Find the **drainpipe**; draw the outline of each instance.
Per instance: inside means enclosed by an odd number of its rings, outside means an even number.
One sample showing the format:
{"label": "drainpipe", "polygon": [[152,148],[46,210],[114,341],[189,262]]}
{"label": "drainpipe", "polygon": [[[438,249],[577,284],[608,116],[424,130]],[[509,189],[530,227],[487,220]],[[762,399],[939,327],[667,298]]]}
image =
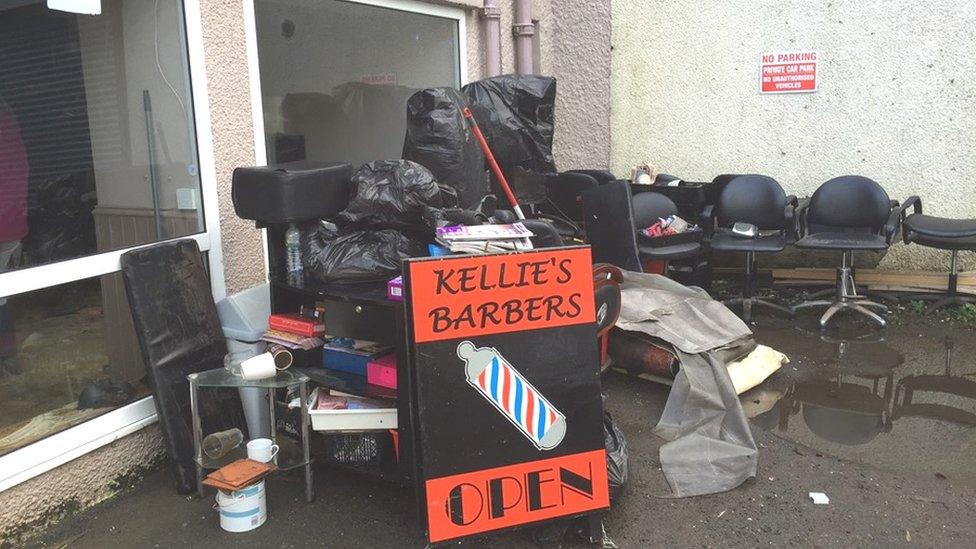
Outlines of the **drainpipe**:
{"label": "drainpipe", "polygon": [[519,74],[533,74],[532,39],[535,28],[532,19],[531,0],[515,0],[515,23],[513,26],[513,33],[515,37],[515,45],[516,69]]}
{"label": "drainpipe", "polygon": [[481,14],[486,53],[487,77],[499,76],[502,72],[501,65],[500,42],[500,24],[501,10],[497,5],[495,0],[485,0]]}

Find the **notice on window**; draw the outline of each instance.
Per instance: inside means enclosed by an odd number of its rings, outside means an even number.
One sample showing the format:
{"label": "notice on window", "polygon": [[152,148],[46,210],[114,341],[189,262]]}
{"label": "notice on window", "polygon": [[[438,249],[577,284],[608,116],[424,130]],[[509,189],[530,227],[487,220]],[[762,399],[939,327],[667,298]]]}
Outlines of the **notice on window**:
{"label": "notice on window", "polygon": [[818,91],[817,72],[818,54],[814,51],[794,51],[763,54],[761,58],[761,83],[760,92],[764,94],[787,93],[808,93]]}

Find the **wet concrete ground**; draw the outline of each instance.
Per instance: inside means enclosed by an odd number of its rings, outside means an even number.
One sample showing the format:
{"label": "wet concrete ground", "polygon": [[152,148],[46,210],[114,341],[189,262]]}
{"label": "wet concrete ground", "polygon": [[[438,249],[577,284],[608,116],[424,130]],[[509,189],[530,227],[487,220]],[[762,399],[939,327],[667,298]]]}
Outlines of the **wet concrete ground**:
{"label": "wet concrete ground", "polygon": [[[627,492],[605,519],[609,536],[621,547],[679,546],[734,547],[776,546],[885,547],[907,544],[923,546],[968,546],[976,536],[976,429],[976,332],[968,323],[919,316],[908,307],[892,311],[890,327],[881,331],[844,319],[826,334],[817,329],[815,312],[792,321],[768,316],[758,317],[756,339],[786,353],[792,362],[742,399],[760,446],[759,477],[728,493],[680,500],[666,499],[667,488],[658,466],[659,439],[651,432],[667,397],[666,387],[612,373],[604,380],[610,410],[629,439],[632,477]],[[423,534],[410,515],[412,496],[408,490],[351,473],[316,468],[317,501],[305,505],[299,476],[279,476],[270,482],[270,521],[251,534],[222,533],[210,499],[185,498],[173,492],[167,471],[159,471],[114,500],[62,522],[40,538],[41,546],[98,547],[423,547]],[[466,542],[462,547],[536,547],[523,531]],[[809,491],[825,491],[831,500],[828,506],[813,506],[808,497]],[[583,546],[571,539],[562,546]]]}

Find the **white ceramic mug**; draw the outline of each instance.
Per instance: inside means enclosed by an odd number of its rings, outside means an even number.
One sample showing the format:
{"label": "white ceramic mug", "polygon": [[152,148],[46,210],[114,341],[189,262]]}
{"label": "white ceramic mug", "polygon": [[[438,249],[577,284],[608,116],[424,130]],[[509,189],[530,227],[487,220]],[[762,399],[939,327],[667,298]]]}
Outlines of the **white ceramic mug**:
{"label": "white ceramic mug", "polygon": [[279,450],[279,446],[270,439],[266,438],[260,438],[249,441],[246,446],[248,459],[264,463],[270,462],[277,454]]}
{"label": "white ceramic mug", "polygon": [[243,361],[240,365],[241,376],[246,380],[252,381],[274,377],[277,371],[274,356],[270,353],[264,353]]}

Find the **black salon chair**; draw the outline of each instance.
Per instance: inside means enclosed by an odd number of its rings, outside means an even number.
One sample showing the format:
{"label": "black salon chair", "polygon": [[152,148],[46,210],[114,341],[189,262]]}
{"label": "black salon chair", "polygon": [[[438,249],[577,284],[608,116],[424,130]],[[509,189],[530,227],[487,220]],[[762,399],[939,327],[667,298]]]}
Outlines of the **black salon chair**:
{"label": "black salon chair", "polygon": [[610,172],[606,170],[580,169],[578,170],[570,170],[564,173],[570,173],[587,175],[593,178],[600,186],[617,180],[617,178]]}
{"label": "black salon chair", "polygon": [[946,306],[967,304],[976,302],[976,296],[962,295],[958,293],[958,251],[976,251],[976,219],[956,219],[936,217],[923,214],[921,200],[913,196],[903,207],[905,211],[910,205],[914,212],[903,220],[903,237],[905,243],[913,243],[923,246],[951,251],[950,272],[946,294],[923,294],[911,297],[914,299],[934,301],[925,309],[927,314]]}
{"label": "black salon chair", "polygon": [[[780,253],[792,238],[794,231],[794,215],[798,200],[793,196],[787,196],[778,182],[769,177],[761,175],[741,175],[734,178],[725,185],[719,197],[714,211],[715,229],[711,239],[711,250],[730,252],[744,252],[746,256],[745,275],[741,297],[723,301],[727,306],[741,305],[742,317],[747,322],[751,320],[751,310],[754,305],[761,305],[793,316],[790,308],[754,297],[756,281],[756,253]],[[736,223],[747,223],[755,226],[759,232],[755,237],[749,238],[734,234],[731,227]]]}
{"label": "black salon chair", "polygon": [[872,309],[886,312],[887,306],[869,300],[863,295],[858,294],[854,280],[853,259],[855,251],[882,251],[887,249],[898,235],[903,209],[898,207],[898,202],[890,200],[888,194],[877,182],[862,176],[842,176],[827,181],[815,191],[809,202],[798,209],[800,239],[794,244],[800,249],[841,251],[843,264],[837,269],[837,275],[834,300],[808,301],[795,306],[794,311],[813,307],[828,306],[820,321],[821,328],[825,327],[833,316],[845,309],[867,316],[881,326],[886,326],[886,321]]}
{"label": "black salon chair", "polygon": [[[635,232],[639,233],[643,229],[648,228],[660,219],[678,214],[678,209],[674,202],[665,195],[654,192],[640,192],[633,195],[632,202],[634,225]],[[647,260],[665,262],[695,258],[700,254],[701,246],[701,241],[662,246],[655,245],[654,239],[638,234],[637,241],[640,257],[643,262]]]}
{"label": "black salon chair", "polygon": [[547,201],[539,205],[535,212],[536,217],[546,219],[552,222],[562,237],[566,239],[584,239],[584,227],[580,196],[586,191],[600,186],[598,180],[588,173],[574,172],[561,172],[544,175]]}

